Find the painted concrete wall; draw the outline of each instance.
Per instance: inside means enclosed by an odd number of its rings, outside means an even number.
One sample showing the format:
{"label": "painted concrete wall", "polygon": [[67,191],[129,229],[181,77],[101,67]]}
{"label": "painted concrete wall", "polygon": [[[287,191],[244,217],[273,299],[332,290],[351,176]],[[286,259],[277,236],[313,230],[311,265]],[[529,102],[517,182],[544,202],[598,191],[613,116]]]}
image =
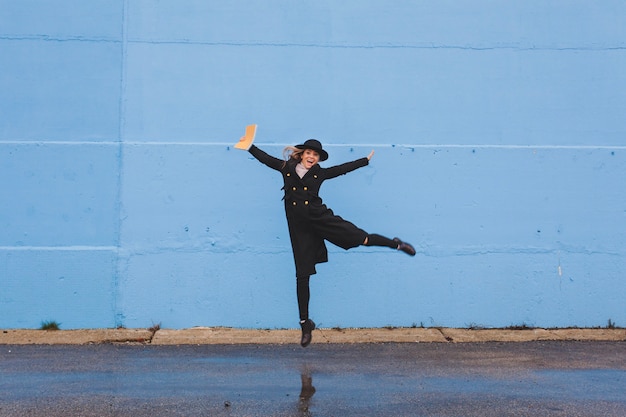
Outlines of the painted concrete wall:
{"label": "painted concrete wall", "polygon": [[283,146],[314,137],[320,139],[331,154],[327,166],[377,152],[369,166],[324,184],[321,195],[334,211],[369,231],[403,238],[417,246],[416,258],[384,249],[363,247],[346,252],[329,244],[330,262],[320,266],[312,282],[311,316],[322,326],[583,326],[626,325],[626,193],[626,1],[548,1],[346,1],[90,1],[0,0],[0,328],[38,327],[42,320],[56,320],[64,328],[218,326],[271,328],[296,327],[295,276],[281,200],[281,177],[233,146],[248,123],[258,123],[258,146],[278,156]]}

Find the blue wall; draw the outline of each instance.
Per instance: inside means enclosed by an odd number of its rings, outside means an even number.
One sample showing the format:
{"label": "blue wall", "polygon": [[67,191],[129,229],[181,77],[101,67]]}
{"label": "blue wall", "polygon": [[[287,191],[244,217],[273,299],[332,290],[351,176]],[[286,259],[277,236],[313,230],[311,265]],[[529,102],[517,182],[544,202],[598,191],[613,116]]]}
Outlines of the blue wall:
{"label": "blue wall", "polygon": [[370,232],[402,237],[417,246],[416,258],[384,249],[363,247],[345,252],[329,244],[330,259],[312,280],[312,317],[322,326],[494,326],[525,325],[543,327],[626,325],[626,192],[626,1],[344,1],[90,1],[0,0],[0,328],[34,328],[44,320],[57,320],[63,328],[146,327],[159,322],[163,327],[220,326],[276,328],[297,326],[294,270],[281,200],[281,177],[233,146],[248,123],[258,123],[257,144],[278,157],[283,147],[313,137],[320,139],[331,154],[327,166],[375,153],[370,166],[325,184],[321,194],[334,211]]}

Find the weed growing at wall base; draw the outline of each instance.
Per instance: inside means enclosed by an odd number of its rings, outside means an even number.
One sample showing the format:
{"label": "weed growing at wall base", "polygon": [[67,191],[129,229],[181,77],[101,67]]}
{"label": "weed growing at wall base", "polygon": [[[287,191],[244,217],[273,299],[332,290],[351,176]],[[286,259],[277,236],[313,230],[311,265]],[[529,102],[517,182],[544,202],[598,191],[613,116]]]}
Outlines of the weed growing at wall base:
{"label": "weed growing at wall base", "polygon": [[42,321],[40,328],[40,330],[60,330],[60,324],[53,320],[48,320],[46,321]]}

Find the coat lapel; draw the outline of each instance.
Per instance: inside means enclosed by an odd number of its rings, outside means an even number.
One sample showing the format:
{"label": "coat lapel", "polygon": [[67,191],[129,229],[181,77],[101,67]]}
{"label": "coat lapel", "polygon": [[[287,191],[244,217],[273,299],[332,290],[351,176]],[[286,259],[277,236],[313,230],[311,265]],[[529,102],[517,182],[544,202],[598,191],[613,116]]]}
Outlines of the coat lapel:
{"label": "coat lapel", "polygon": [[308,171],[307,172],[302,179],[303,180],[304,180],[313,176],[315,178],[317,178],[317,176],[319,173],[321,168],[320,168],[319,164],[317,164],[314,166]]}

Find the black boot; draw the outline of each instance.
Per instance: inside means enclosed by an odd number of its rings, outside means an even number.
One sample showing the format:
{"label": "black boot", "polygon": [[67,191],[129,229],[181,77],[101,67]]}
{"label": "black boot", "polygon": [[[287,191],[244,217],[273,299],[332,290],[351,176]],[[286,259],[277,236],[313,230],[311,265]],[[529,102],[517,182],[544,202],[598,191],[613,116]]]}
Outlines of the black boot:
{"label": "black boot", "polygon": [[414,248],[411,244],[401,241],[400,239],[396,237],[392,240],[398,244],[397,249],[402,251],[406,253],[411,256],[415,256],[416,252]]}
{"label": "black boot", "polygon": [[306,347],[311,343],[312,337],[312,332],[315,328],[315,324],[312,320],[308,319],[303,322],[300,322],[300,323],[302,330],[301,345],[302,347]]}

